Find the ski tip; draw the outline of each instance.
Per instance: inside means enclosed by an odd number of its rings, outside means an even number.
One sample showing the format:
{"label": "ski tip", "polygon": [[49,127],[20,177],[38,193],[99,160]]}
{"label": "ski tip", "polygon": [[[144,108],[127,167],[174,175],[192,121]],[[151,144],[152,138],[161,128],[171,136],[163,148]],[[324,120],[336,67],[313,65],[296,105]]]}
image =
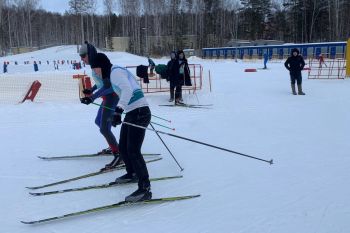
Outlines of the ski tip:
{"label": "ski tip", "polygon": [[25,187],[25,188],[33,190],[40,188],[41,187]]}
{"label": "ski tip", "polygon": [[30,195],[36,196],[40,196],[40,194],[38,193],[29,192]]}
{"label": "ski tip", "polygon": [[26,224],[32,224],[32,222],[24,221],[20,221],[21,223]]}

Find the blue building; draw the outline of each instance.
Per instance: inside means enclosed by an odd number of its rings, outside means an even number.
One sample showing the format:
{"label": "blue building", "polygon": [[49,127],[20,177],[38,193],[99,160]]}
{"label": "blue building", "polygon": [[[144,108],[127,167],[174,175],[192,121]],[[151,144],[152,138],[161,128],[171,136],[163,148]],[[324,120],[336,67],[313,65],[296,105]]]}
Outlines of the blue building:
{"label": "blue building", "polygon": [[316,58],[322,53],[325,57],[333,59],[336,58],[341,57],[343,58],[346,51],[346,42],[332,42],[316,43],[294,44],[272,45],[246,46],[229,47],[213,48],[202,48],[202,58],[222,58],[226,59],[230,58],[247,59],[262,59],[265,52],[267,53],[270,59],[284,59],[289,56],[292,48],[298,48],[305,59],[310,58]]}

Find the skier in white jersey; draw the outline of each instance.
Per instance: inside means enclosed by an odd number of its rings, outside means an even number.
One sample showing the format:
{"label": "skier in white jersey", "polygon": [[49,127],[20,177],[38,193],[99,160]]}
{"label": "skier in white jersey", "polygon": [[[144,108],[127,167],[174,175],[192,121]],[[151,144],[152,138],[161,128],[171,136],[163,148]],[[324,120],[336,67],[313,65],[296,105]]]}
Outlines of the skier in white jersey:
{"label": "skier in white jersey", "polygon": [[[116,179],[116,183],[138,182],[138,189],[134,192],[125,198],[125,201],[134,202],[151,199],[152,197],[148,171],[143,157],[141,153],[142,144],[145,136],[146,130],[142,128],[137,127],[126,124],[122,124],[120,132],[119,146],[120,154],[126,166],[126,174]],[[151,114],[149,106],[145,98],[142,90],[138,84],[133,74],[126,69],[118,66],[113,66],[111,71],[110,80],[114,91],[119,97],[119,101],[116,107],[114,116],[113,114],[112,125],[115,126],[121,124],[121,115],[124,111],[126,114],[123,122],[126,122],[144,127],[148,126],[151,120]]]}

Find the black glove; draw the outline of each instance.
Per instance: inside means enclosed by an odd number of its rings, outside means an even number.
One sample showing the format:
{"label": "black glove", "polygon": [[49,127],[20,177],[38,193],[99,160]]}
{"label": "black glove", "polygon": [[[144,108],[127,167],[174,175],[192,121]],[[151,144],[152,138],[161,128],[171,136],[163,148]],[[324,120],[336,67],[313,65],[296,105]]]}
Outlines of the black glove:
{"label": "black glove", "polygon": [[124,111],[121,107],[117,106],[115,109],[115,113],[120,114],[120,116],[123,112]]}
{"label": "black glove", "polygon": [[121,118],[121,114],[122,114],[124,110],[122,108],[118,107],[116,107],[115,112],[112,117],[112,119],[111,123],[113,127],[117,127],[116,126],[121,124],[122,122]]}
{"label": "black glove", "polygon": [[85,97],[80,99],[81,103],[88,105],[93,102],[92,98],[88,97]]}
{"label": "black glove", "polygon": [[121,116],[120,114],[115,114],[117,113],[113,114],[111,124],[113,127],[117,127],[116,126],[121,124],[122,123]]}
{"label": "black glove", "polygon": [[87,95],[89,95],[93,93],[92,89],[84,89],[82,92]]}

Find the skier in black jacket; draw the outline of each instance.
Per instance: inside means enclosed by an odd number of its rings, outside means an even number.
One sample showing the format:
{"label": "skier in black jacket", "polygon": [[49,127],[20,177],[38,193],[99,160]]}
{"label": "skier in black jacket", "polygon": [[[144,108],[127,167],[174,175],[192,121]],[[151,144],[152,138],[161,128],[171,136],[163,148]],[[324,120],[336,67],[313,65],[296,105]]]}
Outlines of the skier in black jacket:
{"label": "skier in black jacket", "polygon": [[298,95],[305,95],[305,94],[302,90],[302,76],[301,72],[303,69],[305,65],[304,59],[303,58],[300,54],[299,49],[295,48],[291,50],[291,56],[289,57],[288,58],[284,64],[285,66],[290,72],[291,86],[293,95],[297,95],[295,88],[295,81],[297,81],[298,91]]}
{"label": "skier in black jacket", "polygon": [[[181,87],[183,85],[188,86],[192,86],[191,82],[189,65],[184,53],[181,49],[177,53],[179,65],[179,82],[181,83]],[[178,92],[178,97],[175,96],[175,103],[178,104],[183,104],[182,94],[182,90],[181,88],[179,94]]]}
{"label": "skier in black jacket", "polygon": [[[175,97],[174,94],[174,90],[176,94],[181,92],[181,83],[179,80],[179,63],[177,57],[177,55],[175,51],[172,51],[170,55],[171,59],[167,64],[167,72],[168,78],[170,82],[170,97],[169,102],[173,102]],[[176,91],[175,89],[176,87]]]}

